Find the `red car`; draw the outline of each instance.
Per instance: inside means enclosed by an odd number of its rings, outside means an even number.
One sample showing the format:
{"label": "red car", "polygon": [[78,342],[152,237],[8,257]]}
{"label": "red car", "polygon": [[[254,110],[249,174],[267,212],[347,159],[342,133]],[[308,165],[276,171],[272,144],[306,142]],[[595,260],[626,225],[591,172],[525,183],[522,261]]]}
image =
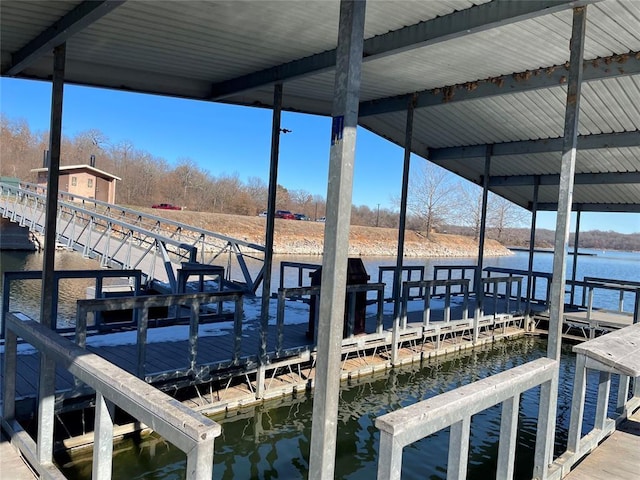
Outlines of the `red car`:
{"label": "red car", "polygon": [[156,209],[175,210],[182,210],[182,208],[181,207],[166,203],[159,203],[161,204],[156,204],[152,205],[152,208]]}
{"label": "red car", "polygon": [[295,217],[290,211],[284,210],[278,210],[274,213],[276,218],[289,219],[295,219]]}

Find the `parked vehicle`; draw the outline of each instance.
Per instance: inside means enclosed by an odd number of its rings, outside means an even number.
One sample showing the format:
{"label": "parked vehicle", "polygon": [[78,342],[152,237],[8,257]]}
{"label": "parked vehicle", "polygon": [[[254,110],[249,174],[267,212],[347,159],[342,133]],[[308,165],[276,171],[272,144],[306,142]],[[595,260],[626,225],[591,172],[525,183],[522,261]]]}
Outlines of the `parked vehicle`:
{"label": "parked vehicle", "polygon": [[175,210],[182,210],[181,206],[177,206],[167,203],[159,203],[161,204],[156,204],[152,205],[152,208],[156,209]]}
{"label": "parked vehicle", "polygon": [[295,219],[295,216],[290,211],[284,210],[277,210],[275,214],[276,219],[277,218],[288,219]]}
{"label": "parked vehicle", "polygon": [[298,220],[306,221],[310,220],[310,218],[303,214],[298,213],[294,214],[295,219]]}
{"label": "parked vehicle", "polygon": [[326,220],[326,216],[325,218],[324,216],[319,218],[315,221],[320,222],[325,222]]}
{"label": "parked vehicle", "polygon": [[267,217],[267,211],[264,211],[260,213],[257,215],[260,217]]}

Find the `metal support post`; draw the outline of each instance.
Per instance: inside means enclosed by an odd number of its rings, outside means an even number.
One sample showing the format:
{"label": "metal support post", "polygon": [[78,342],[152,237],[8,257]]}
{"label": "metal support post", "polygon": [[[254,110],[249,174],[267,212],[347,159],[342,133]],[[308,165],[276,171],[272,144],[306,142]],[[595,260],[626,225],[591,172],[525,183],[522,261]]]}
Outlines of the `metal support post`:
{"label": "metal support post", "polygon": [[334,478],[338,407],[340,382],[341,350],[345,297],[349,232],[355,150],[363,44],[365,9],[365,0],[341,0],[336,66],[327,199],[327,211],[325,227],[318,332],[316,372],[316,385],[314,394],[309,469],[309,480],[329,480]]}
{"label": "metal support post", "polygon": [[392,354],[391,361],[394,366],[397,362],[400,321],[400,295],[402,283],[402,269],[403,263],[407,204],[411,149],[413,126],[414,108],[415,104],[412,98],[407,109],[403,172],[401,192],[401,200],[397,250],[397,260],[393,278],[393,292],[394,312],[393,316],[394,320],[392,336]]}
{"label": "metal support post", "polygon": [[105,399],[100,391],[96,393],[94,440],[93,455],[92,478],[98,480],[110,480],[112,476],[113,433],[114,417],[115,407],[113,403]]}
{"label": "metal support post", "polygon": [[532,284],[533,278],[532,274],[533,270],[535,248],[536,228],[538,204],[538,200],[540,180],[540,176],[535,176],[532,207],[532,212],[529,247],[528,268],[527,289],[526,312],[526,316],[529,317],[531,313],[531,301],[535,296],[535,292]]}
{"label": "metal support post", "polygon": [[[563,148],[560,179],[553,266],[553,274],[550,301],[550,313],[547,357],[560,361],[564,309],[566,254],[568,241],[576,156],[579,110],[583,67],[584,45],[586,22],[586,7],[573,8],[573,18],[570,55],[569,77],[567,91]],[[546,478],[549,466],[553,459],[553,452],[557,399],[557,380],[551,388],[542,388],[540,398],[541,409],[539,416],[539,424],[534,467],[534,478]]]}
{"label": "metal support post", "polygon": [[256,397],[261,399],[264,395],[267,355],[267,336],[268,330],[271,281],[273,257],[274,225],[276,202],[278,166],[279,156],[279,143],[281,128],[281,116],[283,89],[282,84],[275,84],[274,89],[272,124],[271,149],[266,226],[264,261],[264,276],[262,286],[260,341],[258,359],[259,363],[256,375]]}
{"label": "metal support post", "polygon": [[38,417],[37,440],[37,457],[40,464],[52,463],[53,459],[53,450],[55,414],[55,362],[42,351],[40,354],[40,368],[38,392]]}
{"label": "metal support post", "polygon": [[574,306],[575,285],[577,270],[578,255],[579,243],[580,221],[581,217],[581,211],[577,209],[576,216],[576,222],[574,239],[574,243],[572,263],[572,274],[571,278],[572,282],[570,293],[570,304]]}
{"label": "metal support post", "polygon": [[45,230],[44,251],[40,319],[41,323],[53,329],[56,327],[56,320],[53,316],[54,265],[55,255],[57,210],[57,201],[59,189],[59,177],[62,125],[62,116],[64,85],[66,50],[66,44],[64,43],[54,48],[51,114],[47,195],[45,210]]}
{"label": "metal support post", "polygon": [[490,177],[490,168],[492,152],[492,148],[490,144],[486,149],[483,181],[483,187],[481,221],[479,236],[478,253],[477,266],[474,279],[474,285],[476,296],[476,302],[473,326],[473,342],[476,343],[479,335],[479,324],[483,309],[483,299],[484,295],[482,283],[482,275],[486,229],[488,194],[488,189]]}

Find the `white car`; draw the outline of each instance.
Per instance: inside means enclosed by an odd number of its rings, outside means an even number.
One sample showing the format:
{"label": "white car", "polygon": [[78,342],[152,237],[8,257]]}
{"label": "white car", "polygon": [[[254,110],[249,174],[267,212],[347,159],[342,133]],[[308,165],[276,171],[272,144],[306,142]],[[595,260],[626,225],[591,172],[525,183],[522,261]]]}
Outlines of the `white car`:
{"label": "white car", "polygon": [[318,222],[324,222],[326,221],[326,217],[322,216],[324,217],[321,217],[315,220]]}
{"label": "white car", "polygon": [[257,215],[260,217],[267,217],[267,211],[264,211],[260,213]]}

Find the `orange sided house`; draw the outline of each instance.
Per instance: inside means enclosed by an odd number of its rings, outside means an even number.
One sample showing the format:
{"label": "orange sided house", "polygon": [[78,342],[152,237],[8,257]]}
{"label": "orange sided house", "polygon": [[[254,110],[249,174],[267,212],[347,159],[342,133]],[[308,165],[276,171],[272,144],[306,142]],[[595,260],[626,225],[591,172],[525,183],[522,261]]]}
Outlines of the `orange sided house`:
{"label": "orange sided house", "polygon": [[[116,181],[121,180],[121,178],[89,165],[82,165],[61,166],[59,176],[59,189],[72,195],[76,195],[115,204],[116,185]],[[37,183],[39,186],[46,187],[48,178],[48,168],[43,168],[32,169],[31,172],[37,173]]]}

